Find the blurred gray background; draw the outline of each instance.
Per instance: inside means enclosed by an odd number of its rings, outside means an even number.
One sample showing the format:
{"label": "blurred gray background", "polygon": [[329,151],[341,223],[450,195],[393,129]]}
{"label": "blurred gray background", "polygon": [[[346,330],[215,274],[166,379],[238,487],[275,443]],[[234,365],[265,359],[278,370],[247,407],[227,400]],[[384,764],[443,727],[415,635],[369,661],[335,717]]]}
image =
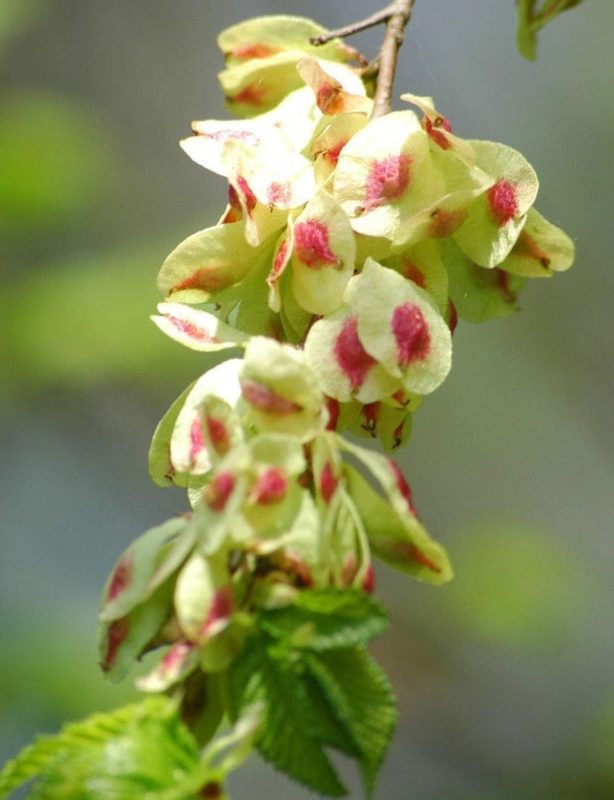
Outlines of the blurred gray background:
{"label": "blurred gray background", "polygon": [[[525,63],[515,51],[515,3],[511,0],[418,0],[400,61],[396,90],[431,95],[461,136],[505,141],[523,152],[541,175],[539,210],[574,236],[578,260],[572,272],[529,285],[513,318],[457,329],[453,373],[416,415],[413,436],[402,458],[422,516],[433,534],[449,547],[456,569],[456,581],[441,590],[423,586],[378,568],[378,593],[392,609],[393,627],[376,645],[377,656],[391,675],[402,705],[401,722],[376,795],[391,800],[605,800],[614,796],[614,738],[612,532],[614,506],[612,312],[614,296],[612,190],[614,179],[614,2],[591,0],[555,21],[541,36],[538,63]],[[309,16],[332,28],[376,10],[375,2],[155,0],[0,0],[0,267],[4,286],[0,300],[0,376],[0,599],[3,627],[0,643],[0,762],[39,731],[54,731],[63,720],[126,701],[132,689],[108,686],[97,672],[94,628],[99,590],[117,555],[137,534],[187,506],[182,492],[157,489],[147,477],[146,452],[154,425],[175,396],[206,367],[206,359],[166,340],[147,319],[158,299],[154,278],[164,257],[183,237],[216,221],[226,192],[222,181],[191,163],[176,145],[194,119],[227,117],[215,77],[223,62],[214,42],[219,29],[248,16],[284,12]],[[232,779],[235,798],[310,797],[254,759]],[[382,36],[377,29],[352,41],[373,57]],[[361,795],[352,768],[340,763],[356,798]]]}

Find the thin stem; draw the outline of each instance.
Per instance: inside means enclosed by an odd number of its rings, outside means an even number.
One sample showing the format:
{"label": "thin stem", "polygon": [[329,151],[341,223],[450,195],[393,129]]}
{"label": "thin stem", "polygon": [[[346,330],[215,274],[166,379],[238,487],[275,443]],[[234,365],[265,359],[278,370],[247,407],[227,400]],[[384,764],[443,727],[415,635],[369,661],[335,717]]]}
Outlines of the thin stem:
{"label": "thin stem", "polygon": [[393,4],[394,10],[387,20],[387,27],[379,58],[379,73],[375,95],[372,117],[377,117],[389,113],[392,106],[392,90],[397,64],[398,52],[403,42],[405,29],[410,20],[415,0],[396,0]]}
{"label": "thin stem", "polygon": [[363,68],[365,74],[378,75],[372,117],[376,117],[389,113],[392,107],[391,98],[398,57],[398,52],[403,42],[405,29],[409,23],[416,0],[394,0],[387,7],[362,20],[328,32],[310,39],[311,43],[316,46],[325,44],[335,38],[346,37],[386,22],[386,31],[380,52],[377,58]]}
{"label": "thin stem", "polygon": [[396,3],[394,2],[387,7],[379,11],[360,21],[352,23],[310,39],[311,44],[317,46],[325,44],[335,38],[342,38],[353,35],[357,33],[388,21],[395,10]]}

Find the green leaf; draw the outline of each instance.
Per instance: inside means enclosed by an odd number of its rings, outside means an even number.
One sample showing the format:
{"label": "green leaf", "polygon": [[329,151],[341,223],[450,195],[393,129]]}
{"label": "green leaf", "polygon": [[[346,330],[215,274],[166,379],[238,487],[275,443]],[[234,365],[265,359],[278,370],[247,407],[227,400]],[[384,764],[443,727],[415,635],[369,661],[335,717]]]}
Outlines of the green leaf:
{"label": "green leaf", "polygon": [[388,624],[387,614],[372,598],[358,590],[346,588],[307,590],[300,592],[291,606],[261,613],[260,622],[263,628],[273,636],[295,647],[310,649],[319,652],[365,644],[385,630]]}
{"label": "green leaf", "polygon": [[556,18],[559,14],[580,4],[584,0],[518,0],[518,10],[517,47],[521,55],[530,60],[535,60],[537,53],[537,34],[546,24]]}
{"label": "green leaf", "polygon": [[[33,778],[37,780],[31,797],[41,800],[114,800],[133,800],[158,797],[164,789],[181,783],[197,765],[198,755],[194,739],[177,717],[174,704],[167,699],[153,698],[142,703],[125,707],[106,714],[97,714],[82,721],[66,725],[58,735],[41,737],[6,765],[0,775],[0,798],[6,798],[14,789]],[[181,793],[176,798],[189,798],[191,794]]]}
{"label": "green leaf", "polygon": [[262,756],[279,770],[295,780],[326,796],[339,797],[346,793],[322,747],[322,743],[318,738],[318,726],[305,684],[291,658],[274,646],[268,637],[261,635],[248,640],[241,654],[234,663],[229,674],[229,690],[232,716],[236,718],[243,708],[257,702],[263,705],[263,721],[257,742],[257,747]]}
{"label": "green leaf", "polygon": [[[396,702],[390,685],[384,673],[364,649],[356,648],[325,653],[316,657],[312,655],[305,657],[308,668],[326,703],[341,729],[345,731],[347,744],[330,742],[334,746],[350,754],[356,749],[366,790],[370,795],[373,791],[376,777],[381,766],[397,720]],[[335,728],[329,727],[324,731],[325,735],[338,732]]]}

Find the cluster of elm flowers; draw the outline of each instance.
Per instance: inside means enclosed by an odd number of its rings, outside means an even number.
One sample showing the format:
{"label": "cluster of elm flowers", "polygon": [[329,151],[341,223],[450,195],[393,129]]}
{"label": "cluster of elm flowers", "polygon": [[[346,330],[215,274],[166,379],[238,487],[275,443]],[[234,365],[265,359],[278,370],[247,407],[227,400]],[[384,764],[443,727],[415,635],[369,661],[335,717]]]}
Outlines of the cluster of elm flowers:
{"label": "cluster of elm flowers", "polygon": [[159,691],[227,668],[241,647],[252,611],[284,607],[306,588],[371,590],[374,583],[373,555],[427,583],[441,584],[453,574],[445,550],[428,535],[415,510],[407,482],[391,457],[358,445],[341,433],[378,438],[389,453],[408,439],[413,411],[443,382],[451,366],[451,339],[458,317],[473,323],[512,312],[526,278],[547,277],[572,265],[574,243],[533,208],[539,181],[521,154],[503,144],[459,138],[429,97],[401,96],[414,107],[371,118],[372,103],[359,69],[349,64],[355,53],[336,39],[318,49],[309,44],[310,23],[290,18],[265,18],[228,29],[219,39],[228,64],[220,79],[231,109],[246,118],[232,121],[198,121],[181,147],[198,164],[228,180],[228,203],[218,224],[189,236],[164,261],[157,284],[166,297],[153,320],[165,334],[193,350],[208,352],[231,349],[242,354],[219,363],[186,389],[159,423],[150,452],[150,472],[156,484],[185,486],[193,510],[146,533],[125,552],[110,577],[103,596],[101,645],[103,665],[112,675],[123,675],[144,651],[168,644],[161,661],[138,683],[144,691]]}

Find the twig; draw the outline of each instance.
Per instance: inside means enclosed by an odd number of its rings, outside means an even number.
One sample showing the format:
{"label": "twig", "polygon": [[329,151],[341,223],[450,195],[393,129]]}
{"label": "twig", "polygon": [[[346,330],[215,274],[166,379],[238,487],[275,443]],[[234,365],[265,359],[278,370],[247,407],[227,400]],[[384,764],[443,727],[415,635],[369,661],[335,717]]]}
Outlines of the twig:
{"label": "twig", "polygon": [[363,69],[370,75],[378,75],[372,116],[376,117],[389,113],[391,109],[391,97],[399,49],[403,43],[404,31],[410,20],[416,0],[394,0],[391,4],[385,8],[360,21],[345,26],[310,39],[311,43],[316,46],[325,44],[335,38],[343,38],[386,22],[386,31],[380,52],[377,58]]}
{"label": "twig", "polygon": [[357,33],[388,21],[395,10],[396,3],[394,2],[387,7],[377,12],[362,20],[325,33],[310,39],[311,44],[317,46],[325,44],[335,38],[342,38],[353,35]]}
{"label": "twig", "polygon": [[392,106],[391,101],[393,84],[397,65],[398,52],[403,42],[404,36],[404,31],[410,20],[415,0],[395,0],[393,13],[388,18],[386,32],[379,56],[379,72],[375,94],[372,117],[377,117],[389,113]]}

